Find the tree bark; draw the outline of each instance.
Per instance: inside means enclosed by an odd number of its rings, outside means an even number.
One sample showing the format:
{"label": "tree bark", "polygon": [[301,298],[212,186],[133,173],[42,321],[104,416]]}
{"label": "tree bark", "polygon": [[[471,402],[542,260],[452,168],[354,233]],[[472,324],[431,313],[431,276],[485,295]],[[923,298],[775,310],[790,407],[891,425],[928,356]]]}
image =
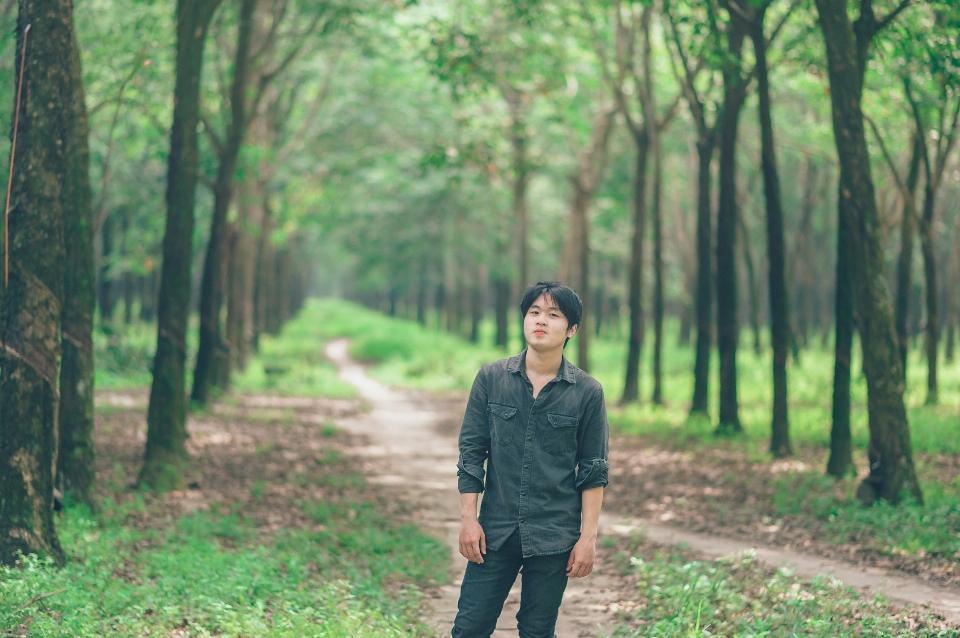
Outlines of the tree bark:
{"label": "tree bark", "polygon": [[651,128],[651,149],[654,159],[652,210],[653,226],[653,267],[654,275],[653,308],[654,340],[652,374],[653,378],[652,403],[659,406],[663,405],[662,384],[663,321],[664,317],[662,203],[662,152],[660,144],[658,127],[654,124]]}
{"label": "tree bark", "polygon": [[639,396],[640,364],[645,330],[642,298],[643,272],[643,249],[646,224],[646,171],[649,142],[649,137],[645,134],[635,138],[637,154],[633,185],[633,229],[628,286],[629,330],[625,385],[621,405],[638,400]]}
{"label": "tree bark", "polygon": [[511,120],[511,138],[513,154],[514,181],[513,186],[513,203],[514,215],[517,226],[518,261],[519,269],[518,273],[520,286],[523,290],[535,282],[529,281],[529,220],[526,202],[526,194],[528,178],[527,149],[527,137],[525,123],[518,107],[513,109]]}
{"label": "tree bark", "polygon": [[861,107],[862,79],[870,40],[883,23],[874,18],[870,1],[862,3],[862,13],[856,25],[850,23],[845,4],[824,0],[816,0],[820,25],[825,39],[830,83],[833,122],[840,167],[840,195],[842,207],[850,228],[849,257],[854,288],[856,312],[864,355],[863,369],[867,379],[870,438],[870,474],[859,486],[857,496],[863,503],[871,503],[881,498],[892,503],[899,503],[905,490],[920,502],[922,497],[912,458],[909,428],[903,398],[903,381],[890,297],[887,285],[880,222],[871,173]]}
{"label": "tree bark", "polygon": [[79,50],[75,38],[69,56],[70,73],[73,78],[74,92],[70,104],[73,109],[73,130],[66,148],[68,171],[63,183],[62,197],[64,234],[65,266],[63,273],[64,298],[61,319],[62,341],[62,360],[60,374],[60,399],[58,415],[59,449],[57,456],[57,482],[62,492],[69,492],[73,500],[95,508],[93,493],[95,481],[94,418],[94,361],[92,338],[96,290],[93,241],[93,220],[92,197],[89,173],[89,127],[84,94]]}
{"label": "tree bark", "polygon": [[182,472],[188,461],[184,380],[186,351],[185,338],[190,299],[190,280],[195,194],[198,160],[197,128],[199,123],[200,89],[204,41],[209,23],[220,0],[178,0],[176,76],[167,186],[167,215],[163,247],[163,258],[158,306],[158,336],[147,420],[148,426],[144,466],[140,474],[140,482],[159,490],[180,489],[186,485]]}
{"label": "tree bark", "polygon": [[114,229],[115,223],[113,215],[108,215],[104,218],[100,231],[100,239],[101,253],[97,300],[100,311],[102,327],[106,328],[111,324],[116,304],[116,296],[115,283],[112,273],[113,269],[112,265],[114,248]]}
{"label": "tree bark", "polygon": [[[0,564],[15,565],[19,552],[48,556],[63,565],[64,557],[54,524],[53,495],[58,446],[57,435],[58,381],[61,359],[61,323],[64,281],[64,203],[73,192],[82,146],[77,139],[79,110],[73,102],[81,91],[71,6],[69,0],[21,0],[17,25],[16,69],[24,68],[21,84],[15,78],[14,95],[20,86],[20,103],[14,103],[16,155],[12,167],[11,214],[9,218],[9,254],[1,256],[9,266],[9,281],[5,283],[0,300]],[[24,60],[24,40],[30,34]]]}
{"label": "tree bark", "polygon": [[787,362],[790,333],[789,315],[785,274],[785,263],[783,229],[784,225],[772,119],[768,70],[766,56],[767,45],[763,25],[767,4],[758,8],[752,24],[751,36],[754,46],[758,87],[758,107],[761,135],[761,165],[763,176],[767,218],[768,281],[769,289],[771,326],[771,343],[773,354],[773,401],[770,452],[776,457],[784,457],[792,454],[789,436]]}
{"label": "tree bark", "polygon": [[697,333],[694,372],[694,387],[690,410],[690,414],[708,414],[709,367],[712,347],[713,299],[712,225],[711,182],[710,167],[717,138],[705,126],[701,126],[697,142],[698,164],[697,220],[696,231],[697,261],[697,275],[695,309]]}
{"label": "tree bark", "polygon": [[736,234],[738,211],[736,196],[736,146],[739,115],[746,96],[747,80],[743,75],[740,66],[742,47],[747,31],[745,20],[732,10],[727,35],[728,40],[727,61],[723,68],[724,87],[719,146],[719,198],[716,253],[717,265],[716,279],[717,295],[717,335],[720,360],[720,409],[717,433],[732,433],[741,431],[738,408],[736,356],[739,338],[737,313]]}
{"label": "tree bark", "polygon": [[[909,345],[908,322],[910,303],[910,294],[912,286],[912,274],[913,252],[916,224],[913,205],[905,201],[902,206],[901,241],[897,265],[897,283],[895,305],[895,325],[898,341],[900,359],[905,379],[906,374],[908,345]],[[916,190],[918,183],[923,141],[922,132],[914,131],[911,158],[906,183],[906,190],[911,198],[915,197]]]}
{"label": "tree bark", "polygon": [[851,272],[849,243],[852,231],[844,205],[843,196],[838,198],[837,254],[835,296],[835,357],[830,444],[830,453],[827,466],[827,474],[839,478],[855,471],[853,460],[850,415],[851,402],[850,397],[851,363],[854,326],[854,292]]}
{"label": "tree bark", "polygon": [[217,355],[224,350],[220,327],[220,313],[223,295],[223,269],[225,261],[228,230],[227,215],[234,189],[233,183],[240,151],[248,125],[247,106],[247,88],[250,75],[250,44],[253,25],[253,15],[258,0],[243,0],[240,11],[238,36],[230,98],[231,117],[225,142],[220,150],[218,171],[214,187],[214,208],[201,285],[199,343],[195,366],[191,399],[202,406],[207,403],[215,374]]}

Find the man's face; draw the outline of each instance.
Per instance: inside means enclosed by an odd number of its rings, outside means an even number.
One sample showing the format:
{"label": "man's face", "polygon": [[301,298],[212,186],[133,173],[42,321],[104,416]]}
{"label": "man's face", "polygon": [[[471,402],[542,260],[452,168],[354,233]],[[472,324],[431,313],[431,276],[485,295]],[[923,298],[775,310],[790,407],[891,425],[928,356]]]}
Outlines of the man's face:
{"label": "man's face", "polygon": [[577,326],[568,327],[568,321],[566,317],[557,306],[551,296],[543,294],[531,305],[524,318],[523,326],[525,339],[530,348],[548,350],[563,346],[566,339],[573,336],[577,330]]}

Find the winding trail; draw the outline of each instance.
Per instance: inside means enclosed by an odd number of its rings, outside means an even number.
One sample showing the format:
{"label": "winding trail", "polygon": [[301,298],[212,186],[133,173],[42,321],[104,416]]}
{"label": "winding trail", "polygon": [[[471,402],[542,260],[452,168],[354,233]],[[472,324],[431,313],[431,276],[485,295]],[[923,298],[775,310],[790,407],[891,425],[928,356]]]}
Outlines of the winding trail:
{"label": "winding trail", "polygon": [[[367,376],[363,367],[349,359],[345,338],[329,342],[324,350],[328,358],[340,367],[340,378],[356,386],[362,398],[371,405],[371,411],[338,420],[338,426],[366,437],[370,444],[352,451],[363,459],[371,482],[395,486],[418,512],[419,525],[448,540],[453,558],[451,572],[453,584],[442,587],[428,622],[437,629],[438,635],[448,635],[457,607],[460,581],[466,562],[458,552],[459,510],[455,464],[458,454],[455,434],[444,433],[439,425],[453,416],[448,409],[417,400],[416,393],[392,389]],[[805,579],[828,573],[847,585],[867,594],[883,594],[896,605],[922,605],[956,623],[960,623],[960,594],[901,574],[891,574],[877,568],[865,568],[801,553],[688,531],[646,519],[625,517],[608,510],[601,517],[601,534],[627,534],[642,529],[650,541],[667,546],[683,542],[708,559],[755,550],[757,559],[774,567],[786,566]],[[599,562],[589,578],[569,581],[556,631],[559,638],[584,638],[608,635],[616,625],[610,605],[619,598],[615,580],[606,574],[609,567]],[[517,637],[514,617],[519,607],[519,582],[508,598],[493,638]]]}

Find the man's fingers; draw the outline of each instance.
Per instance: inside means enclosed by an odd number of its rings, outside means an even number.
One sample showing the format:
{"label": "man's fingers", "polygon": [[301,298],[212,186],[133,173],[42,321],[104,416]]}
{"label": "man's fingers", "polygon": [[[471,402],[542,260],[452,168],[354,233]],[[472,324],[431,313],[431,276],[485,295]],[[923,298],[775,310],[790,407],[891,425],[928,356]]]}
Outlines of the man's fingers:
{"label": "man's fingers", "polygon": [[[485,534],[483,533],[482,532],[479,541],[480,553],[482,554],[486,554],[487,550],[485,540]],[[482,562],[482,558],[481,561],[479,562]]]}

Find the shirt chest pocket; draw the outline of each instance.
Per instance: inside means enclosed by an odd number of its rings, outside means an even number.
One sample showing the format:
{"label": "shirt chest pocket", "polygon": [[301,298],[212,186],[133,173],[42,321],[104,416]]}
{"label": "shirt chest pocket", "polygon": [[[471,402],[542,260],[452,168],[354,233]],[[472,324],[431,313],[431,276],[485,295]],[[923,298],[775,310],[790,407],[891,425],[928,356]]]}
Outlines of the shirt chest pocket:
{"label": "shirt chest pocket", "polygon": [[548,412],[547,417],[548,422],[543,435],[543,447],[546,452],[556,454],[565,453],[576,449],[577,444],[576,437],[579,418],[574,416]]}
{"label": "shirt chest pocket", "polygon": [[517,411],[517,407],[501,403],[489,402],[488,407],[489,421],[493,440],[500,445],[507,445],[512,441],[516,427],[517,420],[516,415]]}

